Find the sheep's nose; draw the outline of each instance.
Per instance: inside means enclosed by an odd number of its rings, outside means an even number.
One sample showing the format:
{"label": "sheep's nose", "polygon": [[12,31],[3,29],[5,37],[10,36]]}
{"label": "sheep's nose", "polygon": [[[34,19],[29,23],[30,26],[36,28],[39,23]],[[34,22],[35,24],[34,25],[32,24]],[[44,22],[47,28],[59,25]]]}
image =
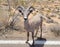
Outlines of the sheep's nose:
{"label": "sheep's nose", "polygon": [[24,18],[25,22],[27,19],[28,18]]}

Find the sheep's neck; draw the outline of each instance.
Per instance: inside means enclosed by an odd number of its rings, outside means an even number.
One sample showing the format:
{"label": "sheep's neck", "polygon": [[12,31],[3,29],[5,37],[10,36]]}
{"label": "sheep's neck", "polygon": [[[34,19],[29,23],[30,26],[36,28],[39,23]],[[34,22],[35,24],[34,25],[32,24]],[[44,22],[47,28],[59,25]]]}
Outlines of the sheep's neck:
{"label": "sheep's neck", "polygon": [[24,22],[24,27],[26,30],[30,30],[31,28],[28,20],[27,20],[25,21]]}
{"label": "sheep's neck", "polygon": [[24,20],[24,25],[27,26],[29,26],[29,21],[27,19],[25,22]]}

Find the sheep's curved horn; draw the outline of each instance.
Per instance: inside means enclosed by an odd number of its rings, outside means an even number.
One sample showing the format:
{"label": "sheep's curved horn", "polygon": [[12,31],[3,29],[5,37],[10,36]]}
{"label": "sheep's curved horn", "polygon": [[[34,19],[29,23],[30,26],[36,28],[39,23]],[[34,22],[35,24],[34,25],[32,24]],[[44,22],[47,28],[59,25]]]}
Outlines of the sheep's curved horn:
{"label": "sheep's curved horn", "polygon": [[28,7],[27,9],[29,12],[30,13],[34,11],[36,9],[32,6]]}
{"label": "sheep's curved horn", "polygon": [[23,6],[19,6],[18,5],[17,10],[23,14],[23,13],[25,9]]}

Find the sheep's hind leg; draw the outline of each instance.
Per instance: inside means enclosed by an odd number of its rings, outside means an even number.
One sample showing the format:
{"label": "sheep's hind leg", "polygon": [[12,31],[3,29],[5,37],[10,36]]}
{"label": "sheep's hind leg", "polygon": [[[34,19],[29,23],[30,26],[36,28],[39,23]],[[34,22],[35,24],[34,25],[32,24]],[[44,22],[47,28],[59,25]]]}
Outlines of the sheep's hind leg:
{"label": "sheep's hind leg", "polygon": [[41,33],[40,34],[40,38],[42,38],[42,23],[41,21],[40,27]]}
{"label": "sheep's hind leg", "polygon": [[42,38],[42,28],[43,20],[41,16],[41,20],[40,27],[41,31],[40,38]]}
{"label": "sheep's hind leg", "polygon": [[27,32],[27,39],[26,43],[28,43],[29,39],[29,32]]}
{"label": "sheep's hind leg", "polygon": [[41,26],[41,31],[40,38],[42,38],[42,28]]}
{"label": "sheep's hind leg", "polygon": [[37,37],[38,31],[38,29],[37,29],[35,34],[34,37]]}

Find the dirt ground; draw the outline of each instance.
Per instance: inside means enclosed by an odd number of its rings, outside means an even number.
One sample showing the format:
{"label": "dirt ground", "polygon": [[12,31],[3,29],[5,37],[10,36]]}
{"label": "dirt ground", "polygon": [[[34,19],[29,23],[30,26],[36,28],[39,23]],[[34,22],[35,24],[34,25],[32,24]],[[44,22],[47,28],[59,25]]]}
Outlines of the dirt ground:
{"label": "dirt ground", "polygon": [[[26,40],[27,36],[27,32],[15,31],[14,29],[13,31],[7,32],[2,35],[0,35],[0,40]],[[48,30],[46,33],[46,31],[42,33],[42,38],[44,38],[48,40],[60,40],[60,37],[55,36],[52,32],[48,32]],[[34,38],[36,39],[40,36],[40,32],[38,32],[37,37]],[[32,39],[31,36],[31,31],[30,34],[30,41]]]}

